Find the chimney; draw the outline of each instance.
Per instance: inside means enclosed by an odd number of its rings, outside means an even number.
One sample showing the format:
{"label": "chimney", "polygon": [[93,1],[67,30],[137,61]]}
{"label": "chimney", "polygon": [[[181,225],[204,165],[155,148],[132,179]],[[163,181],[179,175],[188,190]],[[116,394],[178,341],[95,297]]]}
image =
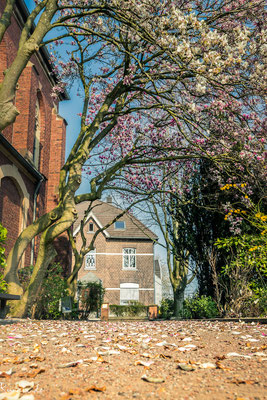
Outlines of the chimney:
{"label": "chimney", "polygon": [[112,198],[109,194],[109,196],[107,196],[106,202],[108,203],[112,203]]}

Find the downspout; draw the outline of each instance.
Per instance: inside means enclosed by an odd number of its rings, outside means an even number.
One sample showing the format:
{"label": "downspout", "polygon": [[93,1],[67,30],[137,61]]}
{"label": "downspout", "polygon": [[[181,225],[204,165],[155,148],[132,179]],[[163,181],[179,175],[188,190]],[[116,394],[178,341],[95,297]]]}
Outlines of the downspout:
{"label": "downspout", "polygon": [[[37,185],[36,186],[34,193],[33,204],[33,221],[31,222],[35,222],[36,218],[37,199],[37,198],[40,188],[41,185],[44,180],[44,179],[43,175],[40,180],[39,180]],[[30,265],[33,265],[34,259],[34,254],[35,240],[35,236],[32,240],[31,246],[31,250]]]}
{"label": "downspout", "polygon": [[153,241],[153,276],[154,292],[154,304],[156,304],[156,289],[155,274],[155,244]]}

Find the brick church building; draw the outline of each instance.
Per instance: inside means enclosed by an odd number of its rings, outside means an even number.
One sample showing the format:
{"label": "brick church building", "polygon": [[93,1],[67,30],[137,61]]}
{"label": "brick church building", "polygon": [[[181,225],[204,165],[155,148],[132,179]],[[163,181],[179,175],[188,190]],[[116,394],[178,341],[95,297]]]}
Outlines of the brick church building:
{"label": "brick church building", "polygon": [[[49,61],[49,54],[45,48],[41,48],[39,52],[31,58],[21,76],[15,98],[16,107],[20,112],[15,123],[0,133],[0,223],[9,230],[5,247],[7,256],[20,232],[37,218],[54,207],[57,196],[60,169],[64,163],[65,151],[66,121],[58,115],[58,101],[53,100],[51,93],[55,80]],[[6,69],[10,66],[15,56],[22,27],[28,15],[28,10],[23,0],[17,0],[11,25],[8,29],[4,38],[0,45],[0,83]],[[27,266],[34,263],[36,240],[27,250],[21,265]],[[4,0],[0,0],[0,14],[2,13],[6,2]],[[68,96],[63,92],[58,100],[67,100]]]}

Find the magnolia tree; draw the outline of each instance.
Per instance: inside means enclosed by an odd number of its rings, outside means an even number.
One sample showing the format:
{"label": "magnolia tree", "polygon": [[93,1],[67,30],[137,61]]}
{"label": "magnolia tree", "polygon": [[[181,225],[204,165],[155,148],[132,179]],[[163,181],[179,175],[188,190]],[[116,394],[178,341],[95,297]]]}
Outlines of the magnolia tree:
{"label": "magnolia tree", "polygon": [[[75,16],[75,26],[80,27],[80,19],[94,15],[113,15],[115,19],[121,19],[121,11],[119,6],[106,1],[68,0],[59,1],[57,0],[35,0],[35,6],[29,14],[22,29],[20,37],[18,39],[18,49],[11,64],[5,72],[0,85],[0,131],[15,121],[16,117],[20,111],[16,107],[14,103],[15,94],[18,87],[18,81],[23,71],[31,57],[34,53],[38,52],[41,47],[45,45],[45,38],[48,33],[53,37],[57,37],[56,28],[60,27],[64,29],[70,22],[74,23],[73,19]],[[11,23],[13,13],[16,6],[16,0],[7,0],[0,18],[0,42],[4,40],[4,36]],[[125,15],[124,20],[131,25],[131,23]]]}
{"label": "magnolia tree", "polygon": [[[48,266],[55,256],[53,240],[72,225],[77,217],[76,204],[85,200],[92,202],[100,197],[105,190],[124,187],[128,191],[136,191],[138,184],[147,189],[146,196],[156,186],[161,189],[162,180],[151,167],[168,163],[168,169],[176,169],[180,162],[205,157],[227,166],[246,157],[247,163],[262,162],[263,126],[258,111],[262,106],[263,85],[262,62],[264,40],[263,27],[263,2],[254,0],[247,5],[242,1],[187,2],[178,0],[173,2],[161,1],[62,2],[57,4],[60,13],[57,20],[55,12],[48,27],[63,28],[55,43],[61,46],[54,50],[55,71],[61,76],[61,82],[55,89],[54,95],[70,82],[78,80],[83,101],[80,130],[77,134],[77,139],[61,171],[58,204],[51,212],[42,216],[22,232],[8,258],[5,278],[9,284],[9,292],[23,293],[17,274],[19,262],[26,248],[34,237],[41,233],[38,255],[30,282],[14,312],[20,316],[28,314],[39,291]],[[88,192],[82,195],[76,195],[84,172],[89,177]],[[48,1],[37,4],[36,9],[44,6],[37,26],[45,14]],[[235,146],[243,150],[239,153],[231,151]],[[48,44],[55,40],[50,39],[41,43]],[[29,30],[26,26],[24,36]]]}
{"label": "magnolia tree", "polygon": [[[185,201],[182,196],[178,194],[178,190],[181,186],[182,179],[179,176],[174,178],[170,177],[164,182],[162,190],[154,195],[147,204],[150,218],[158,225],[163,238],[163,245],[166,250],[166,259],[169,277],[173,291],[174,305],[174,315],[177,317],[181,315],[183,309],[184,293],[187,285],[192,282],[196,275],[197,269],[190,261],[190,253],[184,236],[190,233],[184,229],[185,216],[182,209],[181,204],[184,205]],[[175,181],[179,179],[179,185]],[[175,187],[175,194],[172,192]]]}

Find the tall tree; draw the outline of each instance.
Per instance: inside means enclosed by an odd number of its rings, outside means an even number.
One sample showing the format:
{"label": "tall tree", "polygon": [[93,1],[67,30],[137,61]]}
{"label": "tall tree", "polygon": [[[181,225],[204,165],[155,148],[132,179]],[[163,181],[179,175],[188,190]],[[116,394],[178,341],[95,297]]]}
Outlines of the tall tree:
{"label": "tall tree", "polygon": [[183,180],[181,172],[176,171],[168,174],[163,167],[165,177],[161,189],[152,193],[147,203],[147,209],[148,215],[145,217],[156,226],[157,226],[162,236],[161,244],[166,252],[166,262],[168,270],[169,279],[173,290],[174,306],[174,315],[177,317],[181,316],[186,286],[192,282],[196,274],[196,270],[191,268],[188,242],[187,238],[190,233],[190,225],[186,231],[184,226],[187,222],[187,219],[183,212],[182,206],[186,200],[183,194],[178,195],[178,188],[182,193]]}

